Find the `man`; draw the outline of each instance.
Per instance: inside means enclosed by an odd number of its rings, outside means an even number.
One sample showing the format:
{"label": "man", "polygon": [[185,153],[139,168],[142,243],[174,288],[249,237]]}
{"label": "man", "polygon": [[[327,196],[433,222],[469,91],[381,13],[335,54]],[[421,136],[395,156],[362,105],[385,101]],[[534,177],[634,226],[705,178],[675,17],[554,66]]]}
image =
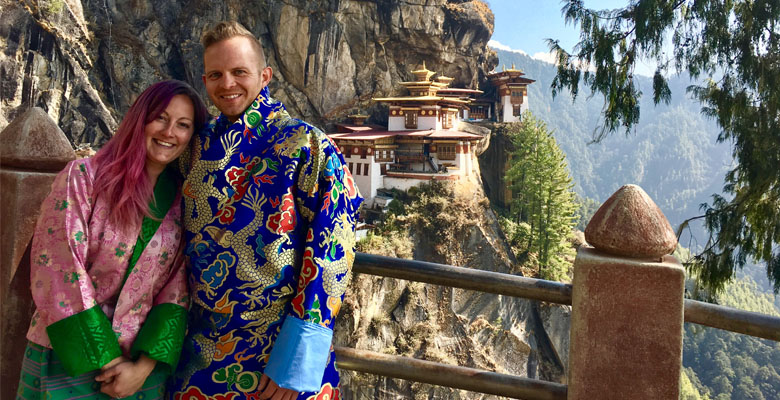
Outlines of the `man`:
{"label": "man", "polygon": [[354,226],[362,200],[337,148],[320,130],[289,116],[282,104],[269,97],[268,85],[273,71],[265,63],[262,46],[250,32],[236,22],[223,22],[204,34],[204,83],[210,98],[221,113],[204,132],[193,139],[190,157],[183,157],[182,168],[187,175],[183,190],[186,252],[190,262],[191,307],[189,329],[171,390],[175,399],[311,399],[319,394],[331,399],[338,398],[338,376],[331,347],[332,328],[346,289],[354,256]]}

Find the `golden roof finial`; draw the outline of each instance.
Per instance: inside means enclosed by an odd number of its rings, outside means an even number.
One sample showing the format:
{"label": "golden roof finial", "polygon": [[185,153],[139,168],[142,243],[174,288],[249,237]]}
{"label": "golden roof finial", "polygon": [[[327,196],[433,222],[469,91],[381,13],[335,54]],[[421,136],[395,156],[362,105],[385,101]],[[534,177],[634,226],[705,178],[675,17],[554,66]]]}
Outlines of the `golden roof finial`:
{"label": "golden roof finial", "polygon": [[511,69],[513,70],[517,69],[515,68],[515,64],[513,61]]}
{"label": "golden roof finial", "polygon": [[502,66],[502,71],[506,71],[506,66],[504,63]]}
{"label": "golden roof finial", "polygon": [[431,76],[435,74],[435,72],[428,70],[425,64],[425,61],[423,61],[421,69],[413,71],[411,71],[415,76],[416,77],[418,82],[424,82],[429,81]]}

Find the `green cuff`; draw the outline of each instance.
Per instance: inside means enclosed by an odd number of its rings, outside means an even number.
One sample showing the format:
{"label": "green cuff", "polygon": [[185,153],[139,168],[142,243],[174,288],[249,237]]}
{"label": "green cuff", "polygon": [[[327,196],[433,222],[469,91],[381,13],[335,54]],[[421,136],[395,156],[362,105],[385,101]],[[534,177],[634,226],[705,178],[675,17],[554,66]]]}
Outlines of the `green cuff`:
{"label": "green cuff", "polygon": [[175,370],[181,351],[186,331],[187,309],[179,305],[168,303],[162,303],[151,309],[131,349],[131,355],[134,359],[144,352],[148,357],[168,365],[171,371]]}
{"label": "green cuff", "polygon": [[68,317],[49,325],[46,329],[50,342],[55,353],[62,363],[66,371],[73,377],[91,371],[99,369],[112,360],[122,355],[115,333],[112,328],[112,324],[99,306],[96,306]]}

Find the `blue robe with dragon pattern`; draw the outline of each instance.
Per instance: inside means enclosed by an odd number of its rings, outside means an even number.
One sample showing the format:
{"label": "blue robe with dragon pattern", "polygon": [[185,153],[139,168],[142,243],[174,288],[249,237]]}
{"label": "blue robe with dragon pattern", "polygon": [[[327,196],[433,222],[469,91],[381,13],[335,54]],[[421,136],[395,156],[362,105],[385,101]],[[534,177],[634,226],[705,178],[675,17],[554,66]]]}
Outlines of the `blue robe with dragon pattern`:
{"label": "blue robe with dragon pattern", "polygon": [[354,259],[354,227],[362,199],[337,147],[324,133],[302,121],[290,117],[281,103],[270,98],[267,86],[238,120],[232,123],[222,114],[194,139],[189,152],[182,157],[182,169],[188,174],[183,190],[186,254],[189,260],[192,305],[189,316],[189,328],[180,362],[169,389],[175,400],[222,400],[257,399],[259,379],[264,372],[280,386],[300,391],[299,399],[339,398],[338,379],[331,343],[333,323],[341,305]]}

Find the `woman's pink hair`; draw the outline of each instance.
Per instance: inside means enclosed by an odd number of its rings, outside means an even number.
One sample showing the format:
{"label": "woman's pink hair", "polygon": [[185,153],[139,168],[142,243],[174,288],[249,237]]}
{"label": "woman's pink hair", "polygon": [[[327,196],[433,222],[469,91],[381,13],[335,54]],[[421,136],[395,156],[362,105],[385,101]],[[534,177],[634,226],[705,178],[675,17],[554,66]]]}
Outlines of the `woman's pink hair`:
{"label": "woman's pink hair", "polygon": [[194,110],[194,134],[197,134],[206,122],[208,115],[205,105],[195,90],[186,83],[178,80],[168,80],[152,84],[137,98],[123,118],[116,133],[94,156],[94,163],[96,170],[93,193],[95,197],[104,196],[107,203],[111,205],[109,220],[120,230],[137,224],[143,216],[149,216],[149,203],[153,194],[153,186],[148,178],[145,167],[147,155],[145,135],[145,126],[159,116],[167,107],[171,99],[177,95],[187,95],[192,102]]}

